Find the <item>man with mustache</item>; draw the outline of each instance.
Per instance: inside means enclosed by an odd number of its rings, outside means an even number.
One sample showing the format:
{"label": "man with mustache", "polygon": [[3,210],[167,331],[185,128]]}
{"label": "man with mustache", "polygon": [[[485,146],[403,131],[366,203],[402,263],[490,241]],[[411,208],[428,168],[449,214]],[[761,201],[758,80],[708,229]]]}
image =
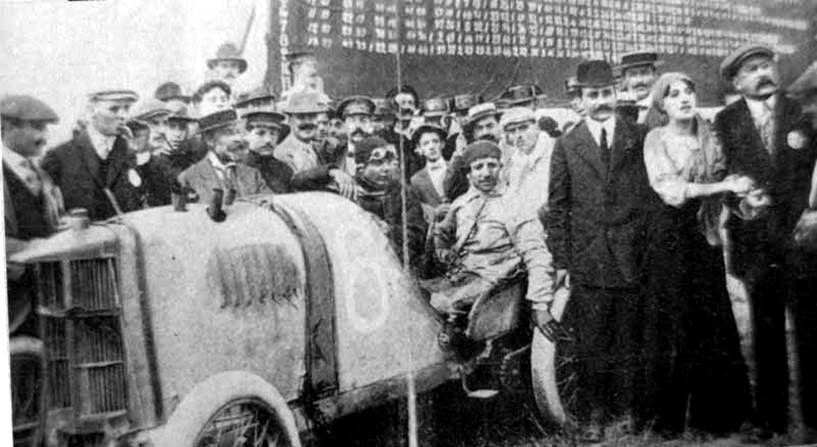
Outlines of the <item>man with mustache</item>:
{"label": "man with mustache", "polygon": [[635,101],[635,105],[638,109],[638,123],[645,123],[648,111],[652,101],[650,97],[650,93],[653,85],[658,77],[657,67],[664,63],[658,59],[657,52],[649,51],[638,51],[622,55],[620,64],[618,67],[624,79],[624,88]]}
{"label": "man with mustache", "polygon": [[587,115],[584,120],[556,142],[552,153],[547,207],[541,214],[545,215],[547,240],[557,273],[556,286],[566,283],[568,274],[571,294],[561,321],[576,335],[561,345],[567,356],[577,358],[575,408],[569,409],[585,427],[584,438],[588,441],[601,440],[603,426],[618,421],[633,423],[639,362],[640,313],[643,305],[642,290],[644,241],[651,215],[658,202],[649,185],[642,153],[645,129],[630,121],[616,116],[616,82],[609,64],[601,60],[591,60],[578,64],[576,79]]}
{"label": "man with mustache", "polygon": [[284,113],[289,116],[291,132],[274,150],[274,156],[279,160],[289,166],[293,170],[292,186],[296,191],[313,190],[334,190],[347,198],[353,198],[357,188],[354,178],[342,169],[337,160],[328,158],[325,154],[315,149],[315,141],[318,136],[318,123],[319,115],[328,112],[328,106],[324,95],[313,92],[293,92],[289,97],[287,103],[283,108]]}
{"label": "man with mustache", "polygon": [[274,153],[277,144],[281,142],[289,133],[289,127],[284,123],[285,115],[276,112],[260,111],[254,111],[242,116],[246,122],[246,134],[245,138],[248,144],[249,152],[246,164],[259,170],[270,188],[277,193],[286,193],[292,190],[290,182],[293,174],[292,169],[285,163],[275,158]]}
{"label": "man with mustache", "polygon": [[[729,252],[732,273],[745,282],[752,309],[752,328],[756,377],[755,394],[754,437],[765,438],[788,431],[788,372],[785,317],[787,300],[796,288],[797,265],[792,265],[793,253],[792,234],[796,221],[807,206],[808,193],[815,156],[813,148],[802,142],[804,120],[799,104],[780,93],[780,77],[775,53],[765,45],[750,44],[742,46],[725,58],[719,70],[724,81],[731,83],[742,98],[724,108],[715,117],[714,127],[723,147],[728,173],[749,176],[756,187],[744,197],[731,197],[727,203],[732,212],[726,226],[732,241]],[[802,378],[813,383],[814,376]],[[809,292],[810,300],[815,295],[813,290]]]}
{"label": "man with mustache", "polygon": [[[64,210],[61,195],[48,174],[37,166],[33,160],[40,156],[46,144],[47,126],[58,122],[58,116],[50,107],[38,99],[25,95],[11,95],[0,98],[0,134],[2,138],[2,150],[5,238],[7,257],[25,248],[31,239],[47,237],[57,231],[59,217]],[[36,285],[33,272],[22,265],[6,264],[8,294],[9,328],[12,333],[39,336],[35,314],[31,311],[36,300]]]}
{"label": "man with mustache", "polygon": [[347,138],[347,144],[345,158],[342,163],[346,172],[352,174],[357,172],[354,154],[357,145],[366,138],[373,135],[374,131],[372,122],[373,114],[375,110],[375,103],[369,98],[365,96],[354,96],[343,99],[338,105],[337,113],[344,122]]}
{"label": "man with mustache", "polygon": [[207,61],[207,66],[210,71],[210,78],[224,82],[232,86],[235,82],[239,75],[243,74],[247,68],[247,61],[242,57],[236,45],[230,42],[226,42],[218,48],[215,56]]}
{"label": "man with mustache", "polygon": [[206,157],[181,173],[178,179],[180,185],[187,190],[192,191],[200,203],[208,204],[212,201],[215,189],[221,189],[223,193],[222,201],[225,206],[231,205],[235,198],[256,194],[272,192],[259,171],[245,164],[248,154],[248,149],[237,113],[231,108],[204,117],[199,120],[202,140],[209,150]]}
{"label": "man with mustache", "polygon": [[434,286],[429,304],[449,317],[441,342],[456,350],[468,345],[461,330],[467,325],[467,315],[474,302],[496,290],[498,286],[511,280],[524,268],[527,274],[526,300],[531,301],[533,322],[544,330],[549,331],[556,326],[548,311],[553,292],[551,257],[544,242],[545,236],[534,209],[525,213],[515,212],[508,206],[506,190],[499,177],[502,153],[494,142],[479,140],[466,147],[462,157],[468,172],[469,190],[452,203],[449,212],[436,222],[432,230],[436,257],[447,268],[446,280]]}
{"label": "man with mustache", "polygon": [[[468,143],[484,140],[500,145],[501,131],[499,120],[502,114],[491,101],[472,106],[463,120],[463,135]],[[464,165],[462,158],[462,151],[456,151],[452,156],[443,183],[444,190],[447,197],[452,200],[469,190],[469,184],[466,174],[467,166]]]}
{"label": "man with mustache", "polygon": [[136,159],[129,151],[127,140],[130,132],[127,126],[131,107],[140,97],[132,90],[118,89],[94,92],[90,96],[87,108],[89,118],[87,127],[76,134],[74,138],[47,152],[41,164],[62,191],[66,209],[85,208],[91,220],[106,219],[120,213],[142,208],[140,189],[143,180],[136,170]]}

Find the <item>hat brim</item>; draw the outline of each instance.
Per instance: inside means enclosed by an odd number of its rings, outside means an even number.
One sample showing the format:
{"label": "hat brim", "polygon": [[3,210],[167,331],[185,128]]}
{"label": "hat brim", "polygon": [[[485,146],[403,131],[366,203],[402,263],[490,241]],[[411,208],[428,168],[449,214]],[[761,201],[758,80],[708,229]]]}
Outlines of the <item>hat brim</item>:
{"label": "hat brim", "polygon": [[202,134],[216,130],[233,125],[234,125],[236,121],[230,121],[228,122],[220,123],[212,125],[208,127],[203,128],[199,128],[197,134],[201,135]]}
{"label": "hat brim", "polygon": [[445,143],[445,141],[448,137],[448,133],[443,129],[436,126],[426,125],[420,125],[414,132],[412,136],[412,142],[416,145],[418,145],[420,137],[423,133],[433,132],[438,134],[443,143]]}
{"label": "hat brim", "polygon": [[242,74],[247,70],[248,65],[246,60],[242,58],[214,58],[207,61],[208,68],[212,70],[217,62],[222,61],[235,61],[239,63],[239,73]]}
{"label": "hat brim", "polygon": [[774,59],[775,53],[770,49],[763,47],[756,47],[745,52],[738,57],[727,66],[722,68],[721,72],[721,76],[725,81],[730,81],[735,77],[741,66],[746,60],[754,56],[762,55],[769,58]]}
{"label": "hat brim", "polygon": [[497,110],[495,111],[488,111],[482,112],[467,120],[462,124],[463,130],[470,133],[477,121],[484,119],[484,118],[494,116],[498,121],[501,119],[502,113],[501,111]]}
{"label": "hat brim", "polygon": [[658,59],[652,62],[648,61],[637,62],[633,62],[625,64],[621,64],[615,67],[617,69],[623,72],[623,70],[630,68],[650,65],[648,66],[659,67],[665,63],[662,59]]}
{"label": "hat brim", "polygon": [[[369,107],[369,115],[373,115],[377,107],[373,100],[369,98],[363,97],[350,97],[352,98],[347,98],[339,102],[335,112],[342,118],[345,117],[345,111],[346,107],[353,102],[360,101],[366,102]],[[361,113],[357,113],[357,115],[366,115]]]}

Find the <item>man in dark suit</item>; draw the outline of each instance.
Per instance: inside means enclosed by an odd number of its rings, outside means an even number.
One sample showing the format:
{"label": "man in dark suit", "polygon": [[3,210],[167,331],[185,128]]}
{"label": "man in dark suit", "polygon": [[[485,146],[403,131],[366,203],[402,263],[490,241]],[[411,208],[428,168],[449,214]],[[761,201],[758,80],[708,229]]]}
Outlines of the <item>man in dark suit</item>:
{"label": "man in dark suit", "polygon": [[210,150],[205,157],[179,175],[179,184],[185,189],[194,191],[200,203],[210,204],[215,196],[215,188],[222,191],[222,205],[231,205],[233,200],[238,197],[272,192],[257,169],[247,166],[244,162],[248,154],[248,146],[243,134],[237,114],[232,108],[203,117],[199,121],[203,141]]}
{"label": "man in dark suit", "polygon": [[[807,208],[810,180],[816,154],[813,148],[799,142],[796,137],[803,127],[803,116],[798,104],[780,93],[780,80],[774,52],[763,45],[744,45],[723,60],[721,74],[743,97],[716,114],[715,129],[722,145],[729,173],[748,176],[755,182],[755,189],[745,197],[734,197],[728,203],[733,212],[726,226],[731,238],[730,260],[733,273],[745,282],[752,308],[752,321],[755,368],[756,372],[754,424],[758,434],[764,437],[786,432],[788,423],[788,377],[785,317],[786,302],[796,282],[793,273],[798,267],[791,264],[792,234],[796,222],[803,210]],[[813,375],[802,380],[815,380]]]}
{"label": "man in dark suit", "polygon": [[443,184],[448,164],[442,156],[443,149],[447,134],[443,128],[427,124],[418,128],[414,134],[414,145],[419,148],[425,158],[425,167],[411,176],[410,183],[416,192],[423,206],[424,215],[430,224],[436,215],[444,216],[448,210],[448,201],[444,191]]}
{"label": "man in dark suit", "polygon": [[569,273],[572,292],[563,317],[563,323],[574,332],[574,337],[562,346],[568,357],[576,357],[576,416],[587,425],[586,436],[589,440],[601,437],[601,425],[619,418],[632,416],[634,392],[639,346],[643,245],[652,204],[657,203],[648,181],[642,155],[644,132],[641,127],[615,115],[616,100],[615,81],[609,63],[598,60],[582,62],[577,68],[577,79],[587,117],[556,143],[552,156],[549,199],[546,217],[547,241],[557,273],[557,285],[561,284]]}
{"label": "man in dark suit", "polygon": [[[62,211],[62,200],[58,190],[47,174],[33,163],[32,159],[40,155],[45,144],[46,126],[58,121],[58,117],[48,105],[32,97],[23,95],[11,95],[0,99],[0,133],[2,137],[4,211],[6,258],[23,249],[30,239],[47,237],[57,230],[59,216]],[[34,278],[31,271],[27,271],[24,266],[7,264],[10,332],[39,336],[31,310],[36,294],[34,288]]]}
{"label": "man in dark suit", "polygon": [[246,133],[245,138],[248,144],[249,152],[246,164],[260,171],[268,186],[276,193],[287,193],[292,191],[291,182],[293,172],[290,166],[274,157],[274,151],[276,147],[289,133],[289,126],[284,123],[286,117],[282,114],[276,112],[260,111],[253,111],[243,115],[243,119],[246,120]]}
{"label": "man in dark suit", "polygon": [[[793,249],[792,263],[795,265],[791,272],[793,285],[790,299],[795,329],[796,352],[799,358],[799,384],[801,419],[804,425],[803,436],[796,442],[805,443],[817,442],[817,377],[817,339],[817,305],[814,295],[817,288],[817,252],[807,250],[804,246]],[[808,145],[813,155],[817,154],[817,63],[813,63],[787,90],[788,96],[798,101],[807,120],[801,131],[793,134],[791,147],[797,147],[801,144]],[[813,169],[809,194],[807,203],[812,211],[817,210],[817,163],[812,163]],[[808,226],[799,223],[798,227],[802,230]]]}
{"label": "man in dark suit", "polygon": [[66,208],[86,208],[91,220],[105,219],[121,213],[142,208],[141,196],[138,190],[143,181],[136,170],[135,158],[130,152],[125,137],[130,135],[127,126],[131,105],[138,100],[138,94],[129,90],[108,90],[92,93],[88,107],[90,118],[87,128],[80,132],[71,140],[49,151],[43,160],[42,165],[62,191]]}

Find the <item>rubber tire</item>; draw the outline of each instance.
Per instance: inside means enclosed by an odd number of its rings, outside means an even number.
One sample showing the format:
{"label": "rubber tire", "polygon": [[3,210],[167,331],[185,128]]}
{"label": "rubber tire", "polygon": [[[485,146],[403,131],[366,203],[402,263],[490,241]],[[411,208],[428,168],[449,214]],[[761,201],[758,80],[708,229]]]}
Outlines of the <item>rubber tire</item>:
{"label": "rubber tire", "polygon": [[[544,337],[540,330],[534,330],[533,338],[531,344],[531,382],[534,398],[541,417],[548,422],[560,426],[565,425],[569,418],[568,412],[562,405],[556,380],[556,370],[555,366],[556,356],[556,345]],[[555,295],[550,310],[555,319],[560,321],[569,297],[569,289],[560,288]]]}
{"label": "rubber tire", "polygon": [[154,437],[154,446],[159,447],[192,447],[204,426],[216,412],[232,401],[249,398],[257,399],[268,406],[287,440],[292,447],[302,447],[294,417],[285,400],[274,387],[256,375],[241,371],[231,371],[217,374],[198,384],[186,395],[171,415],[167,423]]}
{"label": "rubber tire", "polygon": [[9,349],[10,359],[14,359],[15,356],[28,356],[39,357],[41,368],[40,372],[41,378],[39,401],[39,425],[33,437],[33,441],[32,446],[37,446],[41,444],[44,427],[45,404],[44,393],[44,380],[45,374],[44,367],[44,347],[41,340],[28,336],[13,336],[10,340]]}

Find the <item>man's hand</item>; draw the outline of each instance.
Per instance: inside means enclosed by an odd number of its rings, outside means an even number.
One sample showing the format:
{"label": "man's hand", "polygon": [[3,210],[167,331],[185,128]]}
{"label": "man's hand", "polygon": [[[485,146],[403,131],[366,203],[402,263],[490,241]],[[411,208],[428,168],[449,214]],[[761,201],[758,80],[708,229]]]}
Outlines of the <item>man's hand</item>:
{"label": "man's hand", "polygon": [[347,199],[354,201],[356,200],[357,190],[357,185],[353,177],[345,172],[338,169],[329,169],[329,174],[338,188],[340,195]]}
{"label": "man's hand", "polygon": [[557,340],[564,339],[568,335],[566,330],[562,324],[555,319],[549,311],[545,310],[538,310],[534,309],[532,312],[532,317],[533,321],[536,326],[548,340],[555,343]]}

